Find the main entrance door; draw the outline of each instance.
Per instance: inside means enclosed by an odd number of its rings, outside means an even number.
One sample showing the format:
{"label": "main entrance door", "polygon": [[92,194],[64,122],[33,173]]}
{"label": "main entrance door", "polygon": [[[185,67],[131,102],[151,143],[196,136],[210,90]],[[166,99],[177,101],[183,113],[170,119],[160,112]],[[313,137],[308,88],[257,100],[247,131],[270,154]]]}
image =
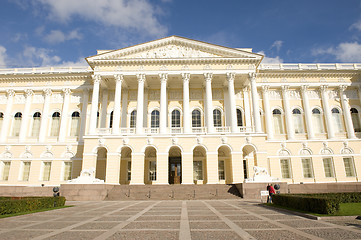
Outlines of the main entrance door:
{"label": "main entrance door", "polygon": [[169,157],[169,184],[180,184],[181,182],[181,157]]}

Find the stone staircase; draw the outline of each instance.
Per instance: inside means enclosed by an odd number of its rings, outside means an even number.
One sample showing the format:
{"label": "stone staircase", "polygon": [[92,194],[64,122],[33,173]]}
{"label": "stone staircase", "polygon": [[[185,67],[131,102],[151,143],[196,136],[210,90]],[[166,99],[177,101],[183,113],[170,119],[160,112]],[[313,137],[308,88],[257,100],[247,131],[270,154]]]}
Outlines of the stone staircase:
{"label": "stone staircase", "polygon": [[209,199],[236,199],[241,198],[238,190],[235,185],[231,184],[230,185],[220,184],[212,184],[208,185],[144,185],[140,186],[134,185],[117,185],[108,191],[107,195],[104,200],[110,200],[108,201],[119,200],[186,200]]}

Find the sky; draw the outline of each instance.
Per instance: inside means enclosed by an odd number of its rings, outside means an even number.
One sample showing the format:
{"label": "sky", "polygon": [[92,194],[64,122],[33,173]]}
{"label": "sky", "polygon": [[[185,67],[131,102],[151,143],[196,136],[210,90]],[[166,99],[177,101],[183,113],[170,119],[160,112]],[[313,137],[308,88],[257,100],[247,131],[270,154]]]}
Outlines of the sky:
{"label": "sky", "polygon": [[304,0],[300,1],[290,0],[260,0],[256,1],[234,0],[87,0],[0,0],[0,68],[38,67],[53,66],[86,66],[85,57],[95,55],[97,49],[110,50],[122,48],[169,36],[175,35],[234,48],[253,48],[253,52],[265,55],[263,63],[329,63],[344,62],[361,63],[361,0]]}

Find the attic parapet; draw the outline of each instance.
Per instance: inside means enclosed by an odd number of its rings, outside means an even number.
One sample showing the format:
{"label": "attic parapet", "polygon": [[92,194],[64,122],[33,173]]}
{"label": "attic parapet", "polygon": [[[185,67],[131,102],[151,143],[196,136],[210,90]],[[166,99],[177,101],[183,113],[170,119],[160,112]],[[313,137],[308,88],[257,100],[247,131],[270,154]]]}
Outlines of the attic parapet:
{"label": "attic parapet", "polygon": [[259,69],[260,70],[361,70],[361,63],[312,63],[308,64],[308,63],[304,64],[299,63],[285,64],[282,63],[278,64],[260,64]]}

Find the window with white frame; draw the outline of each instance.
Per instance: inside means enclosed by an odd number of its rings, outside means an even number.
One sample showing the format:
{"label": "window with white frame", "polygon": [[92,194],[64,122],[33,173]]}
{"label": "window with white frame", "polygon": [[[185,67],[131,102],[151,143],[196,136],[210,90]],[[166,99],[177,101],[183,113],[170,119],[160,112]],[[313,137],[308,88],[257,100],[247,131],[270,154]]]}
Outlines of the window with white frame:
{"label": "window with white frame", "polygon": [[63,175],[63,181],[71,180],[72,170],[72,162],[68,161],[66,161],[64,162]]}
{"label": "window with white frame", "polygon": [[296,108],[292,110],[292,115],[294,127],[294,130],[296,134],[299,133],[304,133],[304,129],[303,118],[301,111],[298,109]]}
{"label": "window with white frame", "polygon": [[2,161],[1,164],[1,180],[4,181],[8,181],[9,177],[9,175],[11,163],[10,161]]}
{"label": "window with white frame", "polygon": [[313,109],[312,110],[312,123],[314,128],[314,132],[318,134],[323,133],[324,133],[323,120],[323,116],[320,111],[319,109],[315,108]]}
{"label": "window with white frame", "polygon": [[225,180],[225,161],[223,160],[219,160],[218,163],[218,170],[219,180]]}
{"label": "window with white frame", "polygon": [[19,136],[21,124],[22,117],[22,113],[18,112],[14,115],[13,133],[12,136],[16,136],[15,137]]}
{"label": "window with white frame", "polygon": [[131,161],[128,161],[127,164],[127,180],[130,181],[131,179]]}
{"label": "window with white frame", "polygon": [[179,128],[180,126],[180,111],[178,110],[173,110],[171,114],[171,124],[172,128]]}
{"label": "window with white frame", "polygon": [[323,162],[325,174],[325,177],[334,177],[334,172],[332,158],[330,157],[326,157],[328,158],[323,158]]}
{"label": "window with white frame", "polygon": [[352,157],[344,157],[343,160],[345,169],[346,177],[355,177],[355,173],[354,162]]}
{"label": "window with white frame", "polygon": [[196,109],[192,111],[192,127],[195,128],[200,128],[201,126],[201,112],[198,110]]}
{"label": "window with white frame", "polygon": [[273,115],[273,119],[274,133],[277,134],[284,134],[283,121],[283,117],[281,111],[278,109],[274,109],[272,113]]}
{"label": "window with white frame", "polygon": [[72,113],[71,124],[70,136],[78,136],[79,132],[80,118],[80,113],[76,111]]}
{"label": "window with white frame", "polygon": [[34,137],[38,137],[40,132],[41,117],[41,113],[39,112],[35,112],[33,116],[33,123],[31,136]]}
{"label": "window with white frame", "polygon": [[237,125],[238,127],[242,127],[243,125],[243,120],[242,111],[239,109],[237,109]]}
{"label": "window with white frame", "polygon": [[344,131],[343,127],[342,116],[340,112],[337,108],[334,108],[331,110],[333,122],[334,123],[335,131],[336,132],[340,133]]}
{"label": "window with white frame", "polygon": [[156,161],[149,161],[149,180],[152,181],[156,181],[156,174],[157,176],[156,167]]}
{"label": "window with white frame", "polygon": [[153,110],[151,113],[151,128],[159,128],[159,118],[160,114],[158,110]]}
{"label": "window with white frame", "polygon": [[130,119],[130,128],[135,128],[136,126],[136,118],[137,112],[138,111],[134,110],[131,112]]}
{"label": "window with white frame", "polygon": [[42,177],[42,181],[49,181],[50,179],[51,166],[51,162],[43,162],[43,168]]}
{"label": "window with white frame", "polygon": [[313,178],[313,174],[312,163],[311,158],[302,158],[303,177],[306,178]]}
{"label": "window with white frame", "polygon": [[50,136],[57,136],[59,135],[60,123],[60,113],[58,112],[54,112],[52,116],[52,118],[51,131]]}
{"label": "window with white frame", "polygon": [[194,180],[203,180],[203,162],[201,161],[193,161],[193,176]]}
{"label": "window with white frame", "polygon": [[22,162],[22,175],[21,180],[24,181],[29,181],[29,177],[30,173],[31,162]]}
{"label": "window with white frame", "polygon": [[350,109],[352,121],[355,133],[356,132],[361,132],[361,127],[359,113],[357,109],[356,108],[352,108]]}
{"label": "window with white frame", "polygon": [[290,159],[281,159],[280,162],[281,166],[281,170],[282,178],[291,178],[290,163]]}
{"label": "window with white frame", "polygon": [[222,115],[220,110],[218,109],[214,109],[213,111],[213,115],[214,127],[222,127]]}

